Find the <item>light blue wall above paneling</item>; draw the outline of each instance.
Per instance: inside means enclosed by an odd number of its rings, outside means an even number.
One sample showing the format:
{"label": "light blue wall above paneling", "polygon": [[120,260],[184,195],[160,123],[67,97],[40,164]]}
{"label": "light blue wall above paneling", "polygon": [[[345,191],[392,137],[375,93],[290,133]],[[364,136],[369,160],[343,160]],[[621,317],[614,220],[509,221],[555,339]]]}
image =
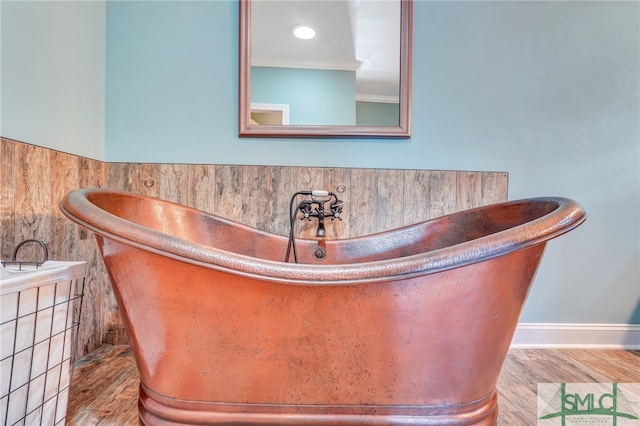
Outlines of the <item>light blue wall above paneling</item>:
{"label": "light blue wall above paneling", "polygon": [[105,42],[106,10],[104,2],[96,1],[4,1],[0,2],[1,82],[0,135],[22,141],[100,160],[104,159],[105,109]]}
{"label": "light blue wall above paneling", "polygon": [[106,102],[106,151],[108,161],[216,162],[215,158],[227,157],[229,152],[234,152],[233,145],[218,142],[235,140],[237,132],[237,32],[238,8],[236,2],[216,1],[108,1],[107,5]]}

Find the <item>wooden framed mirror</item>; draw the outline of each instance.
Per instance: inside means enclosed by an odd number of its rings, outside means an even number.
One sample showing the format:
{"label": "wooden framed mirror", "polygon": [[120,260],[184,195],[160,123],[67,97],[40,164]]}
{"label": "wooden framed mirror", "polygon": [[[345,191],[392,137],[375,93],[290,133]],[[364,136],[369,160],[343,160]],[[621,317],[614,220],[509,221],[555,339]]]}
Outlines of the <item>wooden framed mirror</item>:
{"label": "wooden framed mirror", "polygon": [[[411,70],[412,14],[413,0],[240,0],[239,75],[239,136],[244,137],[342,137],[409,138],[411,119]],[[312,40],[300,40],[293,37],[293,28],[301,24],[309,25],[317,34]]]}

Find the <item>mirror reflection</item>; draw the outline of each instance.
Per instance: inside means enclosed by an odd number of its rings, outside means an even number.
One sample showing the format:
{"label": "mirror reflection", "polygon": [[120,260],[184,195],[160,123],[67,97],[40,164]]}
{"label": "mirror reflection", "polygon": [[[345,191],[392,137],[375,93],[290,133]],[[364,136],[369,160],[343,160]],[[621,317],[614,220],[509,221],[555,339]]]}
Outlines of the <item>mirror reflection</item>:
{"label": "mirror reflection", "polygon": [[[344,0],[321,1],[311,0],[281,1],[254,0],[252,6],[251,35],[251,103],[289,105],[289,124],[296,125],[398,125],[400,32],[400,1]],[[252,106],[252,118],[259,123],[266,115],[261,112],[255,114]]]}
{"label": "mirror reflection", "polygon": [[[295,128],[296,135],[305,136],[305,131],[312,135],[327,135],[327,130],[338,135],[355,135],[376,133],[380,136],[408,137],[409,90],[408,47],[410,39],[410,3],[405,0],[242,0],[241,5],[241,94],[240,135],[274,131],[280,128],[289,133]],[[243,46],[243,24],[246,31],[244,35],[247,46]],[[243,70],[243,51],[246,56]]]}

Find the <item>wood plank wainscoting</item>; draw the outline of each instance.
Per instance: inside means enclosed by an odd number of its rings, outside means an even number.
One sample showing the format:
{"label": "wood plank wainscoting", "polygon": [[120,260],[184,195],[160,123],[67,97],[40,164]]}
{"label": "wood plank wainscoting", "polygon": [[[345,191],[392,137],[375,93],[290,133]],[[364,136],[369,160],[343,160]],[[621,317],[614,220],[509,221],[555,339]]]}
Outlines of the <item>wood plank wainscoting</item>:
{"label": "wood plank wainscoting", "polygon": [[[326,168],[192,164],[154,164],[106,163],[3,138],[0,147],[0,220],[2,228],[0,258],[10,258],[17,243],[30,238],[40,239],[49,246],[51,260],[87,260],[89,272],[86,284],[75,359],[79,359],[105,344],[124,344],[128,341],[107,275],[91,233],[80,228],[63,217],[58,208],[58,202],[67,191],[82,187],[101,187],[136,192],[190,206],[275,233],[288,235],[289,199],[296,190],[326,189],[336,193],[346,202],[344,220],[327,224],[327,238],[362,236],[477,206],[507,200],[508,175],[504,172],[487,172]],[[298,223],[299,236],[312,236],[313,226]]]}

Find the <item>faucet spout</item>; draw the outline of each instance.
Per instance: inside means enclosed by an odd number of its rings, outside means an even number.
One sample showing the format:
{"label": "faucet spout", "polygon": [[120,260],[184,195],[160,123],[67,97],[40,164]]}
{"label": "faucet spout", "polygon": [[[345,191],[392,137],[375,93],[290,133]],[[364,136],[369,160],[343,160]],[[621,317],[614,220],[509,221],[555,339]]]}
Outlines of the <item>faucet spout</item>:
{"label": "faucet spout", "polygon": [[324,219],[323,217],[319,217],[318,220],[318,225],[316,235],[317,238],[325,238],[326,236],[326,232],[324,224]]}

